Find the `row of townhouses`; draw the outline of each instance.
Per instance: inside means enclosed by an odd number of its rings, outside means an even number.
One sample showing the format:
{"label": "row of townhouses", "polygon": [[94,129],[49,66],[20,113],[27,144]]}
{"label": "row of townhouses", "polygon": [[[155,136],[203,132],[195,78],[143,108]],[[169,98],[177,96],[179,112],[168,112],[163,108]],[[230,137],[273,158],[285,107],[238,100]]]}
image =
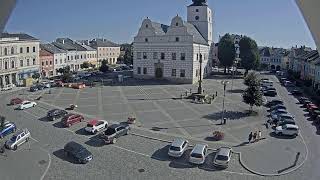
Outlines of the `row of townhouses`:
{"label": "row of townhouses", "polygon": [[289,55],[290,51],[287,50],[282,48],[265,47],[261,47],[263,48],[260,48],[260,64],[264,65],[268,70],[272,70],[279,71],[288,69],[289,63]]}
{"label": "row of townhouses", "polygon": [[88,62],[94,67],[99,67],[102,61],[105,60],[110,64],[116,64],[119,56],[120,56],[120,46],[104,39],[94,39],[90,41],[89,40],[75,41],[68,38],[58,38],[54,42],[47,44],[41,44],[40,40],[33,37],[27,34],[19,33],[15,34],[9,33],[2,33],[0,36],[0,87],[3,87],[7,85],[14,84],[20,86],[26,85],[26,80],[31,79],[34,74],[38,73],[43,77],[50,77],[58,75],[58,69],[69,66],[72,71],[77,71],[81,70],[81,64]]}

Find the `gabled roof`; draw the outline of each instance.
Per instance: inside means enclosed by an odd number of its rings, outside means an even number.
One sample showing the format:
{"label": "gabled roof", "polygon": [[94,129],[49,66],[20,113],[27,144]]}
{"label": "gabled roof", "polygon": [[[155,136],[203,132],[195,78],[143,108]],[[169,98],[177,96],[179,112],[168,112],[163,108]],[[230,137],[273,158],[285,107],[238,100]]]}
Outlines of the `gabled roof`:
{"label": "gabled roof", "polygon": [[95,48],[98,47],[120,47],[119,45],[115,43],[105,39],[95,39],[91,41],[90,42],[91,46]]}
{"label": "gabled roof", "polygon": [[199,44],[208,45],[208,43],[199,31],[194,25],[187,22],[184,22],[185,27],[186,26],[188,34],[192,35],[193,37],[193,42]]}
{"label": "gabled roof", "polygon": [[156,35],[165,35],[165,34],[167,31],[169,27],[168,25],[163,24],[151,21],[152,26],[155,30]]}
{"label": "gabled roof", "polygon": [[41,49],[45,49],[45,50],[54,54],[61,53],[66,53],[66,51],[62,49],[57,48],[57,47],[52,44],[41,44],[40,47]]}
{"label": "gabled roof", "polygon": [[83,47],[75,41],[72,40],[68,38],[57,38],[55,42],[52,43],[52,44],[61,49],[69,51],[86,51],[86,48]]}
{"label": "gabled roof", "polygon": [[21,40],[39,40],[27,34],[23,33],[0,33],[0,38],[14,38],[18,37],[20,41]]}

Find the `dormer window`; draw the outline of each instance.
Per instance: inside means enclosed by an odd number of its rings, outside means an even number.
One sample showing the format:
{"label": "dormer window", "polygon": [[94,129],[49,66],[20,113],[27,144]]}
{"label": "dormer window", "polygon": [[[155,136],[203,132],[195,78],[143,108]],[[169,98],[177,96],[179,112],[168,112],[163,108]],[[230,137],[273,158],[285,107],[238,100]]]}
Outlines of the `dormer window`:
{"label": "dormer window", "polygon": [[195,20],[199,20],[199,16],[195,16]]}
{"label": "dormer window", "polygon": [[179,24],[180,23],[176,22],[176,26],[179,26]]}
{"label": "dormer window", "polygon": [[148,38],[145,38],[145,42],[148,42]]}
{"label": "dormer window", "polygon": [[148,28],[148,24],[146,24],[146,28]]}

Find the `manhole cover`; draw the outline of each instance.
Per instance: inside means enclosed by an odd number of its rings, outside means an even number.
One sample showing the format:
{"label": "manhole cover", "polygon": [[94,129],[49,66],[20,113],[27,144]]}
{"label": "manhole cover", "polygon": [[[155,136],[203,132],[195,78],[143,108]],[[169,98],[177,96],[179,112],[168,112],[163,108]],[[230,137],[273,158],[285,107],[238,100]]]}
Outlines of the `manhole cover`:
{"label": "manhole cover", "polygon": [[143,173],[141,172],[145,172],[145,169],[139,169],[138,172]]}
{"label": "manhole cover", "polygon": [[40,160],[38,163],[41,165],[46,164],[46,161],[44,160]]}

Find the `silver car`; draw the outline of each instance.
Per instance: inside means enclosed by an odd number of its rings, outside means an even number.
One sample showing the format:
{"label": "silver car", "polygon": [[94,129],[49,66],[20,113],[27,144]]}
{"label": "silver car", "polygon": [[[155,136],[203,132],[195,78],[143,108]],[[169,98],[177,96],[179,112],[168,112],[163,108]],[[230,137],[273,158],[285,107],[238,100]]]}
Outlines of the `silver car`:
{"label": "silver car", "polygon": [[188,146],[188,141],[184,139],[178,138],[174,140],[169,148],[168,155],[172,157],[181,157],[187,148]]}
{"label": "silver car", "polygon": [[30,135],[30,131],[29,133],[28,129],[23,129],[25,130],[22,130],[17,133],[10,138],[10,140],[7,140],[5,144],[6,148],[14,150],[17,150],[18,146],[22,145],[24,143],[29,141]]}
{"label": "silver car", "polygon": [[230,161],[232,152],[230,151],[233,150],[229,147],[221,147],[221,149],[220,147],[215,155],[213,162],[214,166],[218,167],[227,168]]}

